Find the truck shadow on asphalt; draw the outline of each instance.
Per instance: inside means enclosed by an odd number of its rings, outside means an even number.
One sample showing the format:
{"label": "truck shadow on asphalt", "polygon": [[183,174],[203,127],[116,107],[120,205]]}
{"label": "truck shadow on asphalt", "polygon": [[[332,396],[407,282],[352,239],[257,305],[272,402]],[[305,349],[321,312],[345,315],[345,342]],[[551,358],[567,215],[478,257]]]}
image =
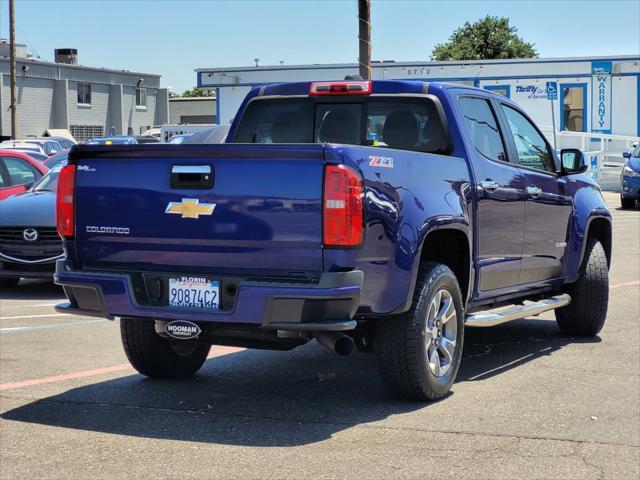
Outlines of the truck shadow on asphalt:
{"label": "truck shadow on asphalt", "polygon": [[[2,419],[73,429],[137,437],[260,447],[304,445],[322,441],[354,426],[382,420],[391,416],[429,409],[441,402],[428,404],[395,400],[387,395],[379,378],[375,355],[358,353],[347,359],[339,358],[314,343],[289,352],[271,352],[248,350],[210,359],[195,378],[181,381],[159,381],[133,375],[87,385],[32,402],[4,413]],[[523,320],[490,329],[468,329],[465,338],[465,354],[453,393],[442,402],[453,401],[464,382],[481,381],[533,362],[540,362],[560,349],[573,344],[600,342],[598,337],[587,339],[562,338],[553,320]]]}

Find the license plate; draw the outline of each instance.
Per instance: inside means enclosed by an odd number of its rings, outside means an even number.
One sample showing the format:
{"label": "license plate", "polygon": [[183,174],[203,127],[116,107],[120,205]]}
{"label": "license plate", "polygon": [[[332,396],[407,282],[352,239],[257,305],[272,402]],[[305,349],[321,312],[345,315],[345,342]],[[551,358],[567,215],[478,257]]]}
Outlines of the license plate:
{"label": "license plate", "polygon": [[182,276],[169,278],[168,294],[169,306],[174,307],[206,309],[215,310],[219,308],[219,281],[212,280],[202,277],[196,277]]}

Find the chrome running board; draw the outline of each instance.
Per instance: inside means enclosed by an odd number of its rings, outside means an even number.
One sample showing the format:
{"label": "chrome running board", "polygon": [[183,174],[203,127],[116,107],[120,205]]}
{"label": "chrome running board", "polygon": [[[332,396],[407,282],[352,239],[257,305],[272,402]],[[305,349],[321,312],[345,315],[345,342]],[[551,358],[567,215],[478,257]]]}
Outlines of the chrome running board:
{"label": "chrome running board", "polygon": [[506,310],[491,312],[480,312],[468,315],[466,316],[465,326],[480,327],[489,327],[531,316],[536,316],[544,312],[568,305],[571,301],[571,297],[567,294],[562,294],[525,305],[510,307]]}

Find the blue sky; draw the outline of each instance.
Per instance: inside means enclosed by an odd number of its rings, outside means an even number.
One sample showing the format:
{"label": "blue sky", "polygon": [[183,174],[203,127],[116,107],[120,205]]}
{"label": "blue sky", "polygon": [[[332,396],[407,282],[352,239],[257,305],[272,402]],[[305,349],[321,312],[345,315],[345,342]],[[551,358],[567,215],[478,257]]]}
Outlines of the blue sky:
{"label": "blue sky", "polygon": [[[52,60],[54,48],[77,47],[81,64],[161,74],[163,86],[173,86],[178,93],[195,85],[194,67],[251,66],[257,56],[261,65],[276,64],[282,59],[286,64],[355,62],[357,58],[357,0],[104,0],[16,0],[17,38],[45,60]],[[640,54],[640,0],[520,0],[510,1],[458,0],[439,1],[372,0],[373,60],[428,60],[434,44],[446,41],[454,29],[467,21],[473,22],[487,14],[507,17],[525,40],[535,43],[541,57]],[[0,0],[0,38],[8,38],[8,0]]]}

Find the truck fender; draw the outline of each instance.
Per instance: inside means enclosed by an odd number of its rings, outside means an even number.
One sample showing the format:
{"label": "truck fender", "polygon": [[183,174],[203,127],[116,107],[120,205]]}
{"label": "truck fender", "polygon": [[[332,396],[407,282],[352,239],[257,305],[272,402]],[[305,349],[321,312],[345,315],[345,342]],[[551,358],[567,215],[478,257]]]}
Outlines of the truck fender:
{"label": "truck fender", "polygon": [[[430,239],[435,239],[436,236],[453,234],[458,238],[462,239],[466,245],[465,255],[460,265],[448,265],[453,270],[459,281],[465,306],[472,294],[475,275],[472,253],[471,229],[466,219],[459,217],[441,217],[425,221],[425,227],[419,234],[419,244],[413,261],[410,287],[407,301],[398,309],[392,313],[402,313],[409,310],[412,303],[420,265],[424,261],[439,261],[448,264],[455,258],[460,258],[460,252],[459,247],[455,247],[454,251],[448,252],[452,256],[445,258],[438,258],[438,252],[429,252],[425,250],[425,245],[430,245]],[[436,255],[431,258],[432,253]]]}

